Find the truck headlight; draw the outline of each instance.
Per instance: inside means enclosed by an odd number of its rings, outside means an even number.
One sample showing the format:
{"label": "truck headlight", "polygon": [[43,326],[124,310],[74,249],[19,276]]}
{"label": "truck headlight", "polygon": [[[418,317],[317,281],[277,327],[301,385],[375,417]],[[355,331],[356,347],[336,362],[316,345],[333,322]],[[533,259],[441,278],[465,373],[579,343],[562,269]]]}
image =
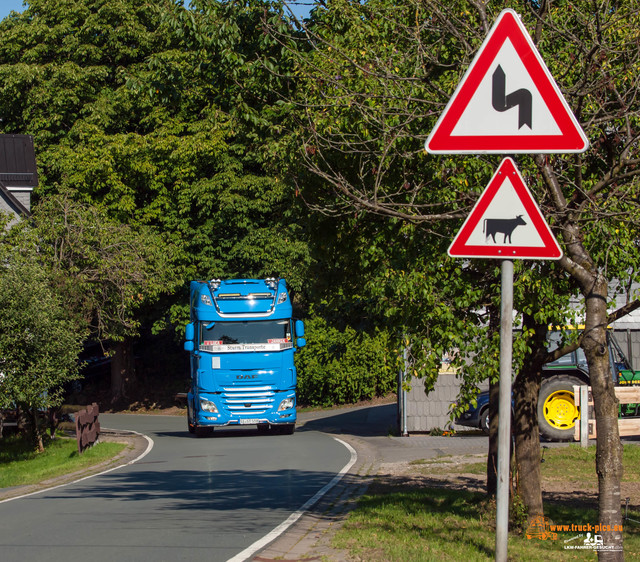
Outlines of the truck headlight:
{"label": "truck headlight", "polygon": [[208,412],[214,413],[218,413],[218,410],[216,406],[212,401],[202,398],[200,400],[200,406],[201,410]]}
{"label": "truck headlight", "polygon": [[294,407],[295,399],[294,397],[290,397],[285,399],[284,399],[279,406],[277,411],[281,411],[290,409]]}

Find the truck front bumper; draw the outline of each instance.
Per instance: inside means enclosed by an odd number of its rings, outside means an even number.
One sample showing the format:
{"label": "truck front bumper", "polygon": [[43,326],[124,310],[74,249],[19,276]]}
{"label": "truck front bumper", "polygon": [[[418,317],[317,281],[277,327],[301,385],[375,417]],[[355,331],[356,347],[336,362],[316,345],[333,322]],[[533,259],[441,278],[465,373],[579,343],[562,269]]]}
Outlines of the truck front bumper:
{"label": "truck front bumper", "polygon": [[243,412],[241,408],[228,409],[222,402],[219,395],[207,394],[189,395],[188,400],[191,408],[190,423],[200,427],[210,427],[234,425],[278,425],[295,424],[297,417],[295,403],[295,392],[282,393],[281,400],[276,400],[269,409],[257,409],[248,404]]}

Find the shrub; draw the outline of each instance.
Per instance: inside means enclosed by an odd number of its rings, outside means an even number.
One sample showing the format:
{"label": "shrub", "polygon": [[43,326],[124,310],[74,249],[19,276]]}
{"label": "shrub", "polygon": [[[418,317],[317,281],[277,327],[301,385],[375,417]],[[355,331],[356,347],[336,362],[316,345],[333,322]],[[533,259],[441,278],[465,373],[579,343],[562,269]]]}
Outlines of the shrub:
{"label": "shrub", "polygon": [[336,404],[347,404],[384,395],[396,388],[396,355],[391,349],[391,339],[386,331],[377,330],[373,333],[359,332],[348,326],[343,332],[330,325],[321,317],[313,317],[305,321],[305,327],[307,346],[301,350],[297,358],[298,386],[298,398],[301,404],[320,406],[328,406]]}

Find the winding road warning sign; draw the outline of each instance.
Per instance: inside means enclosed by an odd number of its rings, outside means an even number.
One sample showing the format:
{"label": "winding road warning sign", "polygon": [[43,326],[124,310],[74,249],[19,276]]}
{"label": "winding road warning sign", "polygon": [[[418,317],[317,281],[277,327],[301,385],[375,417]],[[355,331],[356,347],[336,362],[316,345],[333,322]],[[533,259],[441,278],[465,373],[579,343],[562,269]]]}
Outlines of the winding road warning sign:
{"label": "winding road warning sign", "polygon": [[575,153],[584,152],[588,147],[588,140],[545,64],[516,12],[510,9],[502,11],[427,140],[425,146],[427,152],[437,154],[460,154]]}
{"label": "winding road warning sign", "polygon": [[511,158],[505,158],[451,244],[448,253],[453,257],[515,259],[549,259],[556,260],[562,258],[562,251],[531,194],[514,162]]}

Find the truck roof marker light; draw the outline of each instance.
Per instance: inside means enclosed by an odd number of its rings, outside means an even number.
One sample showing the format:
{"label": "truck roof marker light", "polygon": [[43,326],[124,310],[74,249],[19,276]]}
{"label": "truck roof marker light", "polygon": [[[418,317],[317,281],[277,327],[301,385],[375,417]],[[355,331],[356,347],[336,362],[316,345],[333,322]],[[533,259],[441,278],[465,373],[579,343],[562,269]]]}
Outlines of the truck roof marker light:
{"label": "truck roof marker light", "polygon": [[209,284],[212,290],[216,290],[220,287],[221,283],[221,280],[219,279],[211,279],[213,280],[209,281]]}
{"label": "truck roof marker light", "polygon": [[268,286],[270,289],[274,290],[277,288],[278,280],[275,278],[267,278],[266,277],[265,282]]}

